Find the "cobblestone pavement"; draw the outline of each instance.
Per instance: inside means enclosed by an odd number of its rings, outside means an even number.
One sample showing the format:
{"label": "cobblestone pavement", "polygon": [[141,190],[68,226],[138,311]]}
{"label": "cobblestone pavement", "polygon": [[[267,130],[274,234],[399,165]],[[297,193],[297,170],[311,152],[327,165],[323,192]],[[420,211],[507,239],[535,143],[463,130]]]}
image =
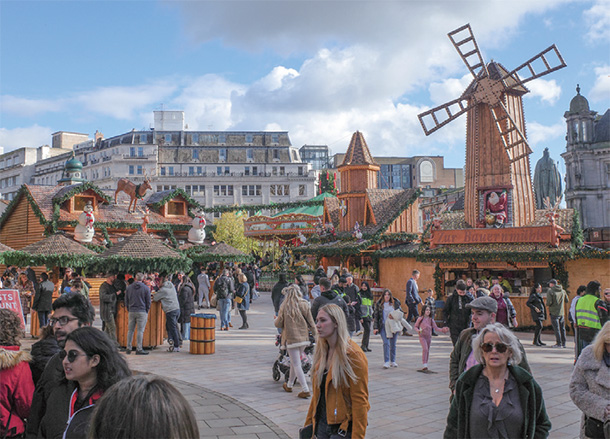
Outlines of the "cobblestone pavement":
{"label": "cobblestone pavement", "polygon": [[[216,353],[212,355],[192,355],[188,353],[188,341],[180,353],[167,353],[167,344],[154,349],[149,356],[126,356],[132,370],[153,373],[170,378],[193,405],[202,437],[211,438],[295,438],[299,427],[303,425],[309,402],[282,390],[281,383],[272,380],[272,365],[279,353],[274,341],[276,332],[273,326],[273,312],[269,293],[263,293],[248,312],[249,330],[236,330],[241,324],[241,317],[232,315],[234,328],[227,332],[216,331]],[[379,336],[372,337],[371,344],[372,353],[367,353],[369,361],[370,412],[367,438],[391,439],[396,438],[441,438],[449,406],[448,373],[448,361],[452,346],[448,335],[433,337],[429,367],[438,374],[424,374],[416,372],[421,366],[421,348],[417,337],[401,337],[398,342],[397,355],[398,369],[382,369],[382,346]],[[568,386],[573,366],[573,341],[568,342],[568,349],[531,346],[532,334],[518,333],[525,347],[534,376],[542,388],[548,413],[553,425],[550,438],[578,438],[580,413],[570,400]],[[554,344],[553,334],[543,334],[543,341],[550,345]]]}

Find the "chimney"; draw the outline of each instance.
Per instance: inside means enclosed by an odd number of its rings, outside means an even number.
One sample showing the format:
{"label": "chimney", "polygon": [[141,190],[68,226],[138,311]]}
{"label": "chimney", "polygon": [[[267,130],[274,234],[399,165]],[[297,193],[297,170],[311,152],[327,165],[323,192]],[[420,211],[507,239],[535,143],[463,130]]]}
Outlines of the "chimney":
{"label": "chimney", "polygon": [[97,130],[96,129],[95,136],[96,143],[98,139],[102,139],[103,141],[104,137],[103,133],[102,133]]}

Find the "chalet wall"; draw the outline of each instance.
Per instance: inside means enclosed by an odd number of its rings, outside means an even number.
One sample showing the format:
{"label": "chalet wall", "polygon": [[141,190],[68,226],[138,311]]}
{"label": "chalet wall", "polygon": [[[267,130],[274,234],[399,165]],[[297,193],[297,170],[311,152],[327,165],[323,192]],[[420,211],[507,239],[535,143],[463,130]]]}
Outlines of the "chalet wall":
{"label": "chalet wall", "polygon": [[568,272],[569,286],[570,284],[569,291],[574,293],[580,285],[587,285],[590,281],[595,280],[599,281],[603,288],[610,286],[610,261],[601,259],[577,259],[568,261],[565,263],[565,267]]}
{"label": "chalet wall", "polygon": [[44,227],[40,222],[39,218],[35,214],[28,200],[23,195],[21,199],[10,216],[5,222],[0,232],[0,242],[16,250],[19,250],[28,245],[39,241],[44,238]]}
{"label": "chalet wall", "polygon": [[[388,258],[379,260],[379,286],[390,289],[393,295],[400,300],[403,306],[405,302],[406,290],[406,283],[411,276],[412,271],[415,269],[419,270],[421,274],[418,283],[420,292],[428,288],[434,288],[434,279],[435,263],[425,263],[416,261],[415,258]],[[421,298],[425,298],[425,294],[420,294]]]}

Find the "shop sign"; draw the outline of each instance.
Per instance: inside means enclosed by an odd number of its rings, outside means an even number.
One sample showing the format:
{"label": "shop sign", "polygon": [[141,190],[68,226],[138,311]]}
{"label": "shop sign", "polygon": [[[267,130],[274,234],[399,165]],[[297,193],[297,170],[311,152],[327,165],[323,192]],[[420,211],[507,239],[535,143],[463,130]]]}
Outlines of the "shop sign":
{"label": "shop sign", "polygon": [[508,267],[508,263],[504,262],[477,262],[477,268],[480,269],[507,269]]}
{"label": "shop sign", "polygon": [[432,230],[432,235],[431,248],[441,245],[462,244],[514,243],[552,243],[552,226],[543,226],[541,227],[525,227],[509,228],[487,229],[436,230]]}
{"label": "shop sign", "polygon": [[518,262],[514,264],[517,268],[523,269],[534,268],[547,268],[549,267],[548,262],[541,262],[534,261],[530,262]]}
{"label": "shop sign", "polygon": [[468,262],[462,263],[446,263],[442,262],[438,264],[441,269],[467,269],[469,268],[469,264]]}
{"label": "shop sign", "polygon": [[25,328],[25,322],[22,310],[20,296],[18,290],[8,289],[0,289],[0,309],[8,309],[17,313],[21,318],[22,324],[22,328]]}

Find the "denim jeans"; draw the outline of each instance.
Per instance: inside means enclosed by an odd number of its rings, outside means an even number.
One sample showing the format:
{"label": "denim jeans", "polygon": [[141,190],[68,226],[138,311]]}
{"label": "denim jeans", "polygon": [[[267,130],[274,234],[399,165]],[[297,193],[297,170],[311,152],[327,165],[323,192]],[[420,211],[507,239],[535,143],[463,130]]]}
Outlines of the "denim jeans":
{"label": "denim jeans", "polygon": [[392,337],[387,337],[385,329],[385,325],[383,325],[380,333],[382,338],[383,342],[384,362],[396,362],[396,346],[398,335],[394,333]]}
{"label": "denim jeans", "polygon": [[218,299],[217,303],[219,307],[220,319],[220,328],[228,328],[230,319],[231,303],[231,299]]}
{"label": "denim jeans", "polygon": [[146,326],[148,313],[144,312],[129,312],[128,317],[128,326],[127,345],[127,349],[130,350],[132,349],[132,341],[136,326],[137,326],[136,340],[137,343],[136,348],[138,352],[143,350],[142,342],[143,344],[143,336]]}
{"label": "denim jeans", "polygon": [[178,332],[178,325],[177,321],[180,316],[180,309],[176,309],[176,310],[166,313],[166,328],[168,335],[168,341],[172,339],[174,347],[180,347],[180,336]]}
{"label": "denim jeans", "polygon": [[181,334],[182,340],[190,340],[190,322],[186,322],[188,323],[181,323]]}
{"label": "denim jeans", "polygon": [[557,316],[551,315],[551,321],[555,335],[556,339],[556,345],[566,346],[566,335],[564,317],[562,316]]}
{"label": "denim jeans", "polygon": [[43,327],[48,325],[49,323],[49,311],[39,311],[38,314],[39,324],[40,328],[44,328]]}

